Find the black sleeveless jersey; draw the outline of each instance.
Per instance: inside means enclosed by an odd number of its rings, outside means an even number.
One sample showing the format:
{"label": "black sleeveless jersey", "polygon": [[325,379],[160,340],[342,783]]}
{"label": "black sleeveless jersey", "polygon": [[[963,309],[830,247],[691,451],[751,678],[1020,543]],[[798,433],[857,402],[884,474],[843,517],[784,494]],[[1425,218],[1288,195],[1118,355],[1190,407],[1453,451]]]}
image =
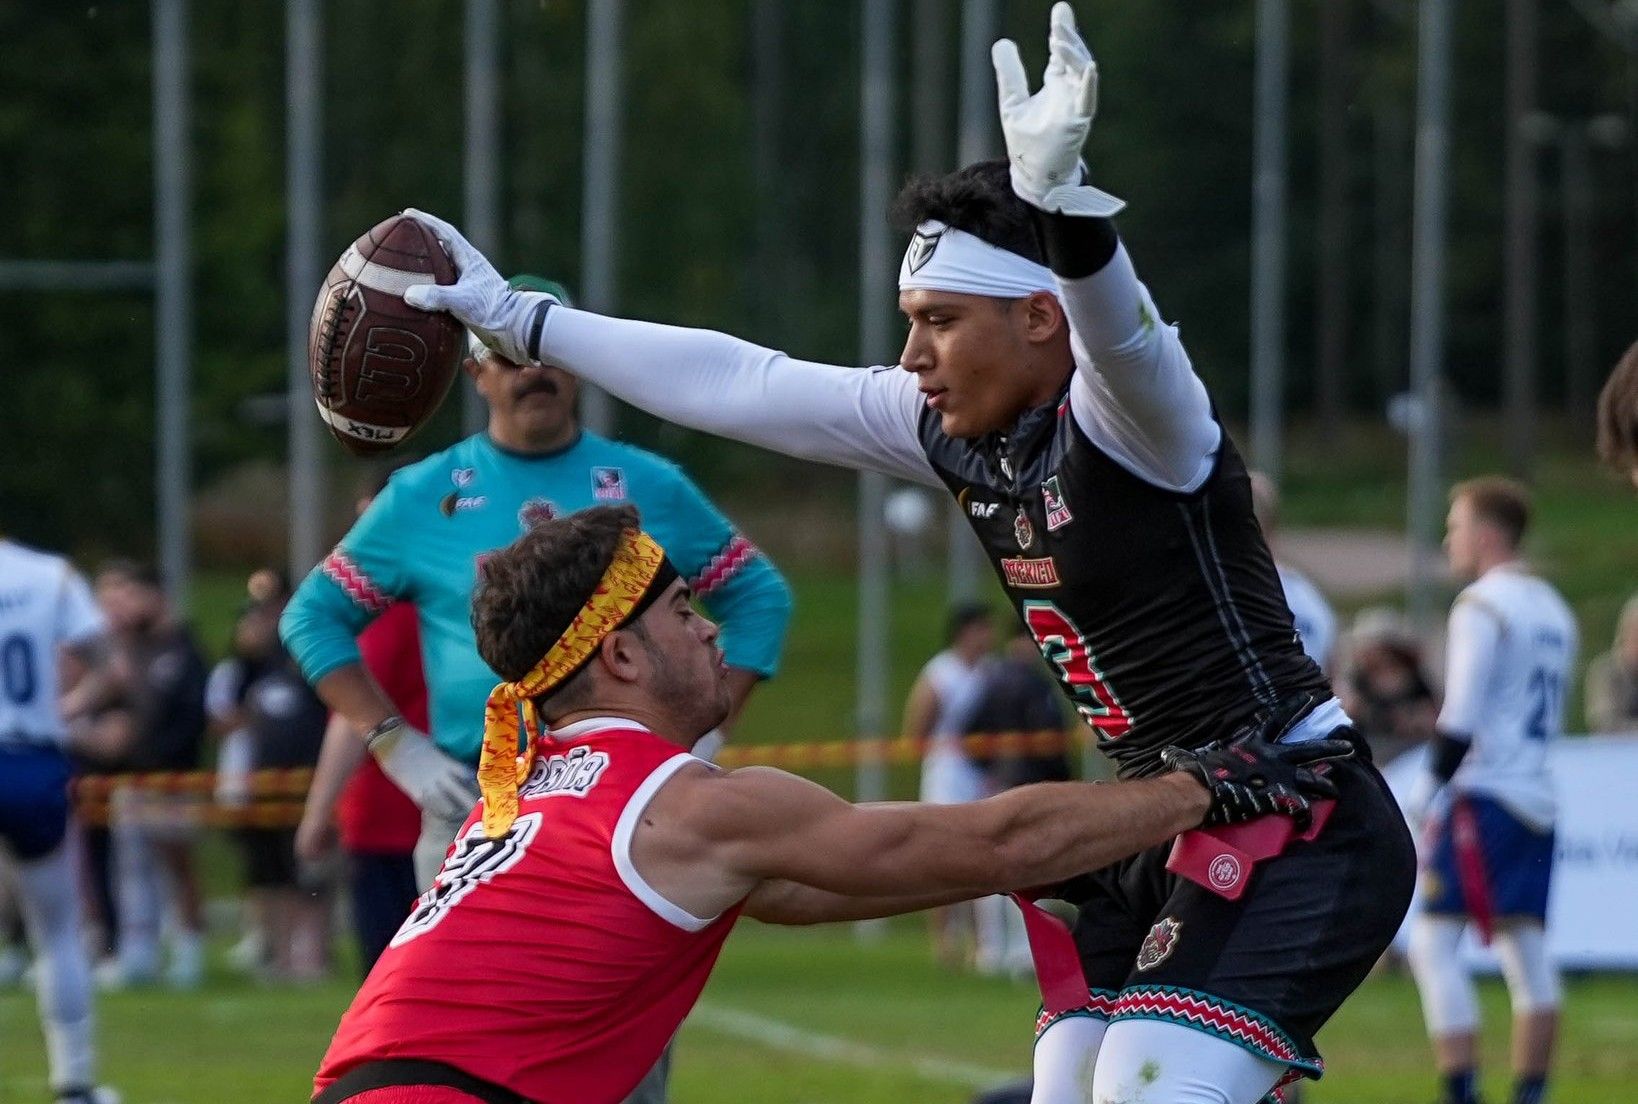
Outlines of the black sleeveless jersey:
{"label": "black sleeveless jersey", "polygon": [[1329,697],[1327,678],[1303,651],[1269,550],[1253,515],[1248,472],[1225,432],[1214,469],[1200,489],[1188,494],[1166,491],[1131,474],[1089,440],[1070,412],[1066,388],[1058,403],[1027,411],[1010,432],[971,442],[946,436],[937,413],[924,407],[919,417],[918,435],[934,470],[956,496],[1010,597],[1066,692],[1124,778],[1157,772],[1159,750],[1171,745],[1198,746],[1228,735],[1282,698],[1303,692]]}

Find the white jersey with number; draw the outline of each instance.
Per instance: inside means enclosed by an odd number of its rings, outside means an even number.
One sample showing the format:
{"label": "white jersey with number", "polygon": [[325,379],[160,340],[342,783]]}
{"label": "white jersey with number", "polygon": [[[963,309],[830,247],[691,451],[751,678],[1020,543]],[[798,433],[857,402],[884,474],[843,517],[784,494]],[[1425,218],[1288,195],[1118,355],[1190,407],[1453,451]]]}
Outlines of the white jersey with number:
{"label": "white jersey with number", "polygon": [[1556,813],[1556,799],[1547,761],[1547,744],[1561,734],[1564,697],[1572,675],[1578,632],[1572,612],[1556,590],[1516,561],[1493,568],[1461,592],[1450,612],[1445,701],[1437,723],[1441,732],[1470,737],[1473,742],[1451,782],[1453,790],[1489,796],[1538,829],[1550,826]]}
{"label": "white jersey with number", "polygon": [[0,538],[0,743],[59,744],[67,731],[59,708],[58,652],[61,647],[85,642],[104,632],[104,620],[83,577],[65,559]]}

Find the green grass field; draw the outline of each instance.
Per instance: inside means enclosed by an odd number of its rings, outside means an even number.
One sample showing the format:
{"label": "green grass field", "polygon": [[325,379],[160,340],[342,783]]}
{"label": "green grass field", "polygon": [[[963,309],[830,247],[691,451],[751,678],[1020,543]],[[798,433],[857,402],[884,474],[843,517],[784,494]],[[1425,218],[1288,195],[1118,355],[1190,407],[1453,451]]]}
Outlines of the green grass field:
{"label": "green grass field", "polygon": [[[861,944],[844,928],[781,931],[748,922],[733,936],[699,1008],[683,1030],[673,1082],[675,1104],[757,1101],[780,1104],[958,1104],[979,1088],[1027,1070],[1035,995],[1025,984],[948,975],[932,967],[919,926],[898,922],[877,943]],[[203,992],[184,994],[159,991],[110,994],[100,999],[105,1075],[132,1104],[290,1104],[306,1099],[311,1074],[352,989],[341,982],[304,990],[268,989],[218,973]],[[1369,980],[1321,1036],[1331,1072],[1309,1097],[1318,1104],[1423,1104],[1434,1095],[1415,993],[1404,977],[1386,976]],[[1562,1062],[1553,1097],[1561,1104],[1625,1104],[1638,1097],[1638,978],[1607,977],[1570,982]],[[46,1100],[42,1051],[28,994],[0,993],[0,1104]],[[1497,983],[1484,985],[1486,1061],[1491,1100],[1505,1099],[1505,997]]]}

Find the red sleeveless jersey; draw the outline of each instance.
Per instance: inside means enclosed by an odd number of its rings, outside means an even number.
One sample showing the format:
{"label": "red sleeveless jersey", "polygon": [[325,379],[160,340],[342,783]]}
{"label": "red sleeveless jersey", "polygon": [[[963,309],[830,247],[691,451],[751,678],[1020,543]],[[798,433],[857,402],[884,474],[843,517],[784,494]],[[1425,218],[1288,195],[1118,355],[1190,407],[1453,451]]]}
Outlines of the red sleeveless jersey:
{"label": "red sleeveless jersey", "polygon": [[441,1061],[541,1104],[612,1104],[623,1099],[655,1062],[695,1002],[740,911],[739,905],[714,919],[695,918],[648,887],[630,861],[629,844],[643,810],[655,793],[678,769],[701,761],[630,721],[602,717],[565,727],[546,741],[520,794],[520,817],[502,840],[488,841],[476,811],[454,843],[433,888],[421,897],[345,1014],[315,1079],[315,1092],[361,1063],[385,1058]]}

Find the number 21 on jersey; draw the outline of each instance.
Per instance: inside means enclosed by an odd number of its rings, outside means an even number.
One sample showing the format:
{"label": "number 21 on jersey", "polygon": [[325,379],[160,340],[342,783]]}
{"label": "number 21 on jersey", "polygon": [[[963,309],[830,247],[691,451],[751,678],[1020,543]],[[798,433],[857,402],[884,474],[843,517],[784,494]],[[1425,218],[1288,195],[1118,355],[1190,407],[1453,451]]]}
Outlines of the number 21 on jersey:
{"label": "number 21 on jersey", "polygon": [[1118,739],[1131,729],[1132,719],[1100,671],[1082,633],[1064,612],[1051,602],[1031,600],[1023,603],[1024,619],[1045,658],[1056,668],[1060,682],[1069,689],[1077,710],[1087,722],[1106,739]]}

